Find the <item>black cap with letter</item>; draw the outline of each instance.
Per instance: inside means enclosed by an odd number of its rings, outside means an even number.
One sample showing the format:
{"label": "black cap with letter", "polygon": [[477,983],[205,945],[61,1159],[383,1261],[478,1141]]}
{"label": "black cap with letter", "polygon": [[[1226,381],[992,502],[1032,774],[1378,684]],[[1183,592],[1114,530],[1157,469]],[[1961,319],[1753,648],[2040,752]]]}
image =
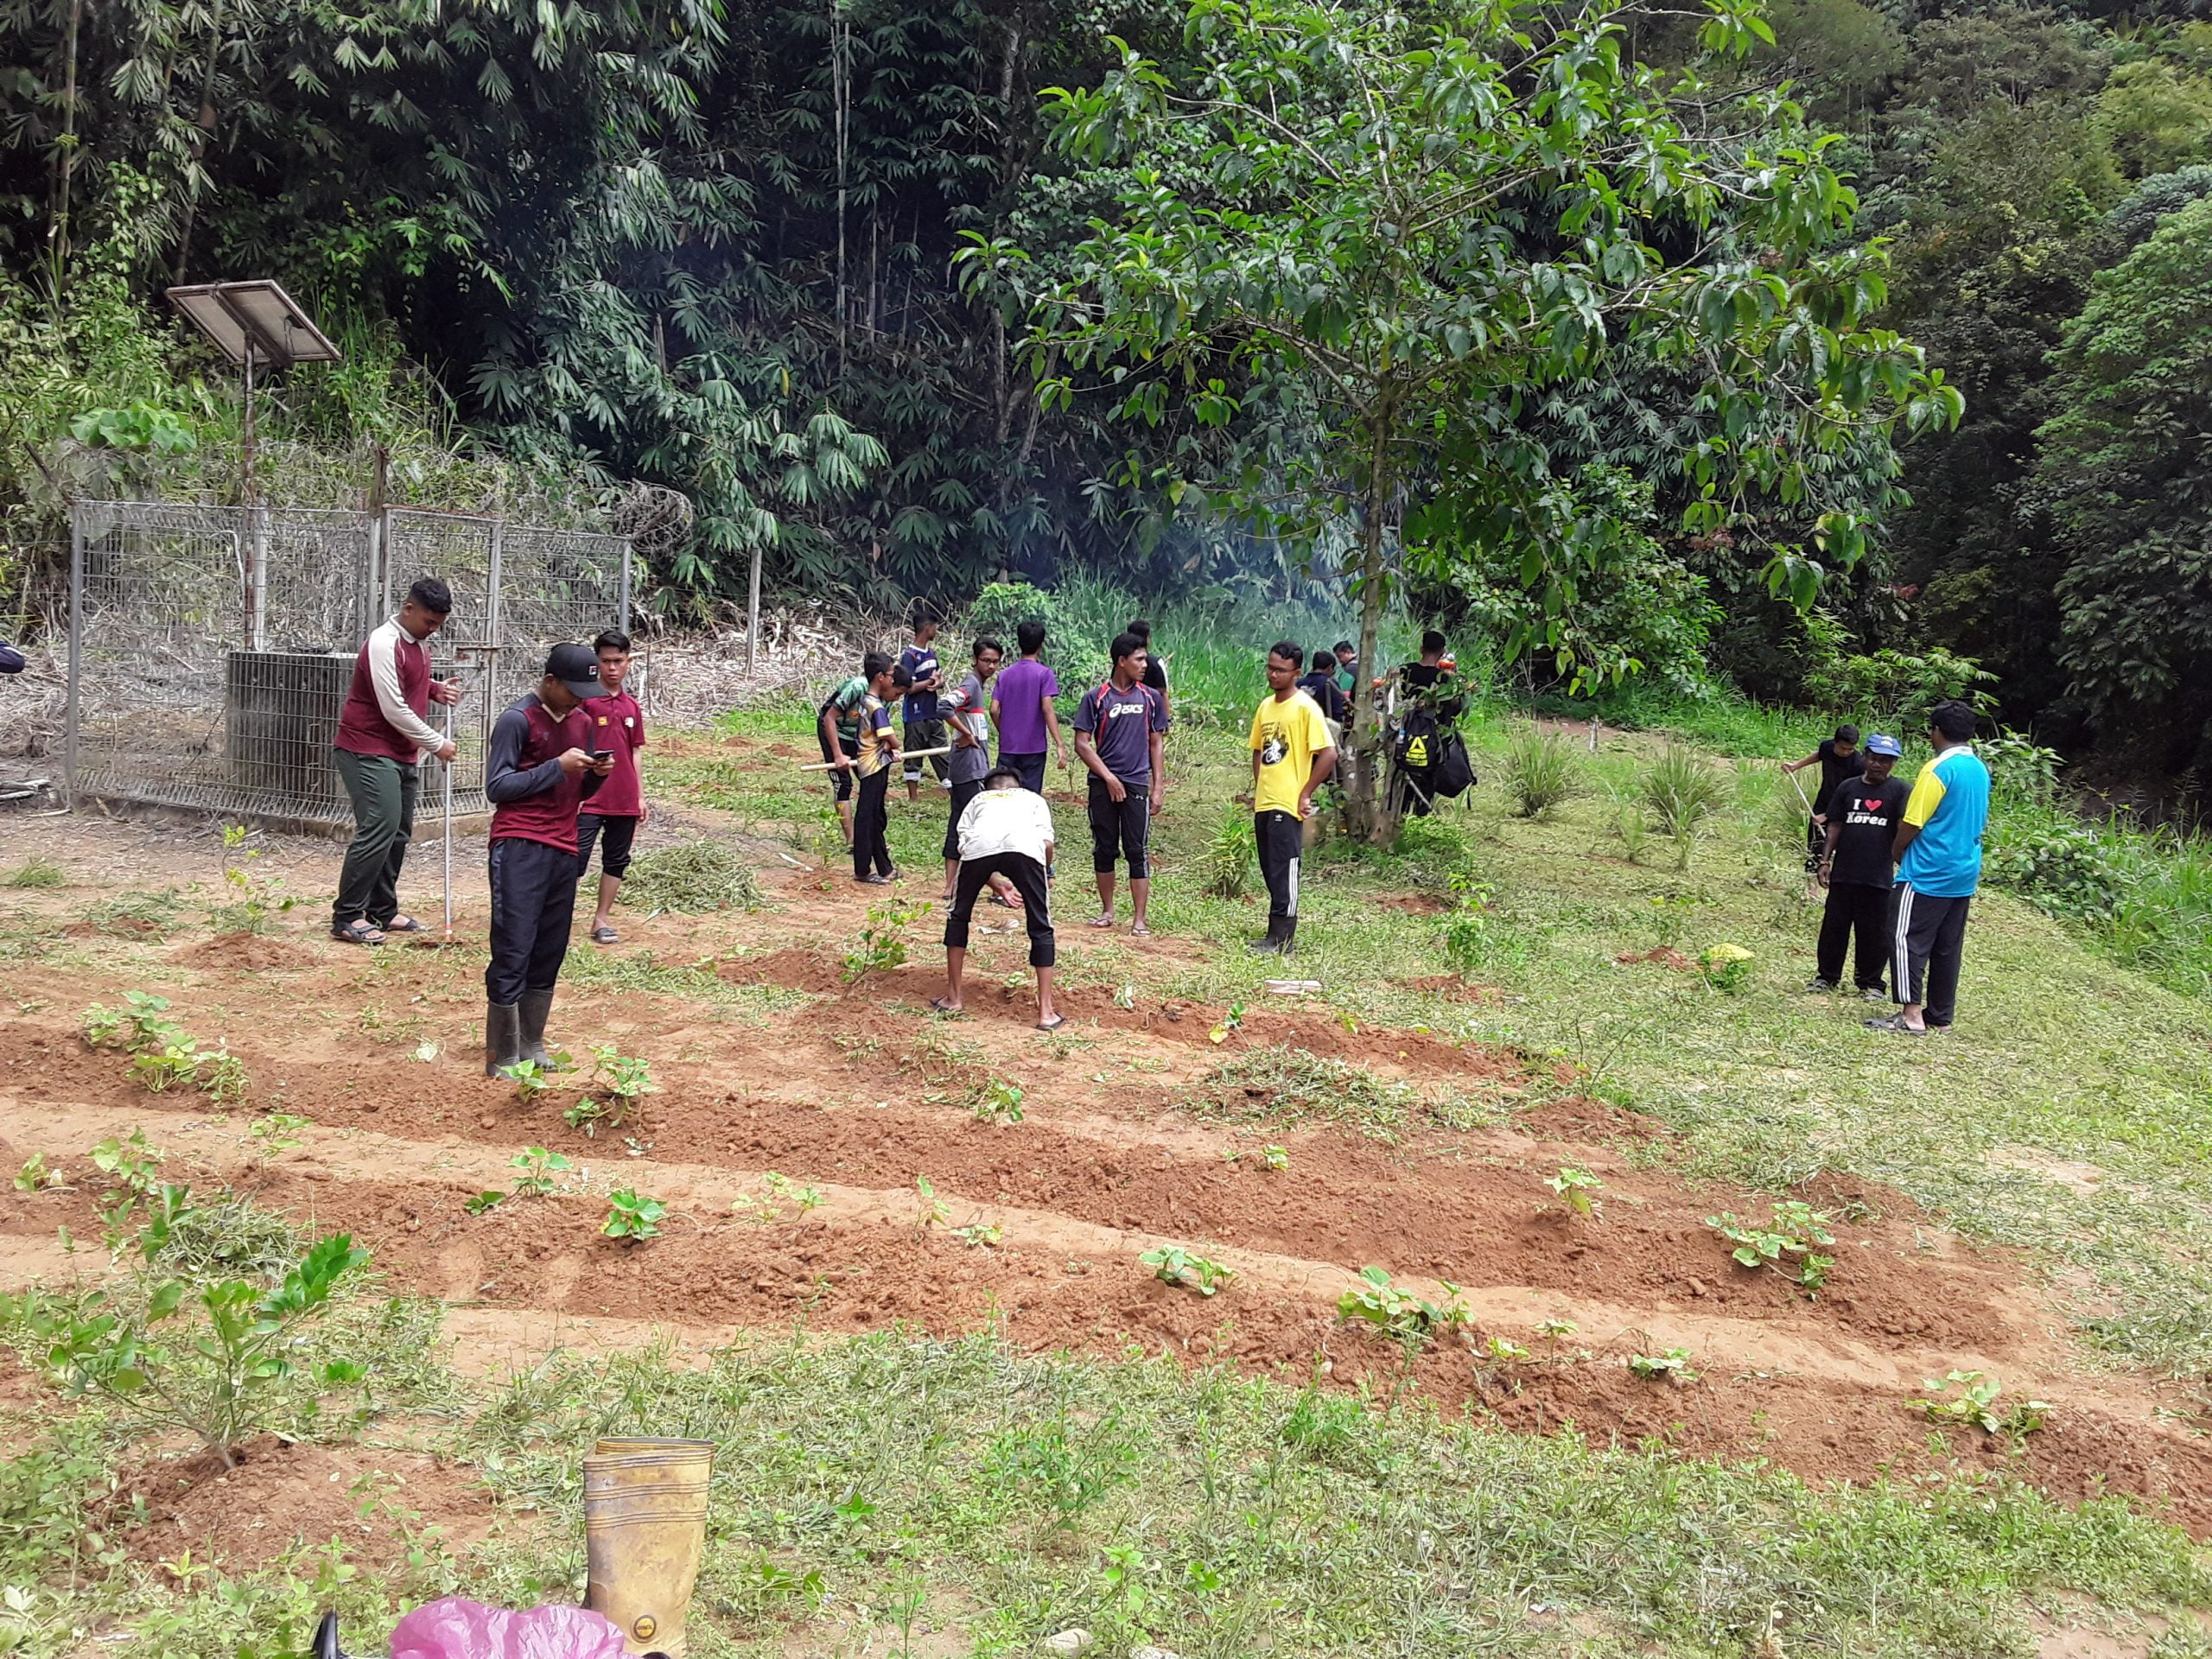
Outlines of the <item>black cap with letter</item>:
{"label": "black cap with letter", "polygon": [[547,676],[560,680],[572,695],[580,699],[592,699],[612,695],[601,681],[596,654],[590,647],[577,644],[556,645],[549,654],[544,671]]}

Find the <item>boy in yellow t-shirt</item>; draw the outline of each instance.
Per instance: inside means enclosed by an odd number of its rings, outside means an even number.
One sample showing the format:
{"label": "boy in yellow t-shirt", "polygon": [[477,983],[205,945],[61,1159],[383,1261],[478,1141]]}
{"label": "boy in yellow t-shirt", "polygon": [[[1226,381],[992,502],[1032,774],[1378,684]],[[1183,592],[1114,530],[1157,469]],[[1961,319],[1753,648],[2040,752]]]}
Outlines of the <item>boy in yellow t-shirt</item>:
{"label": "boy in yellow t-shirt", "polygon": [[1296,683],[1304,658],[1299,645],[1285,640],[1271,648],[1266,666],[1271,695],[1255,712],[1249,742],[1253,754],[1253,802],[1259,858],[1270,899],[1268,933],[1251,947],[1256,954],[1289,956],[1294,950],[1304,821],[1311,813],[1313,791],[1334,773],[1338,756],[1320,708]]}

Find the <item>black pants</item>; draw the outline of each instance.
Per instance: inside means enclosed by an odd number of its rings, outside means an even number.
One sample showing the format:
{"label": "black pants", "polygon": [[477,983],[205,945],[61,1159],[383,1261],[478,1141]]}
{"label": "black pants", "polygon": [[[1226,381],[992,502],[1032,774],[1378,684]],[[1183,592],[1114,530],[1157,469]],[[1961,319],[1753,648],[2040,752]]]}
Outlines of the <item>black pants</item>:
{"label": "black pants", "polygon": [[1927,1026],[1945,1028],[1954,1023],[1964,938],[1971,897],[1936,897],[1916,892],[1909,883],[1899,882],[1893,890],[1891,903],[1892,971],[1892,997],[1899,1003],[1922,1003]]}
{"label": "black pants", "polygon": [[398,914],[397,885],[410,844],[418,792],[418,765],[381,756],[363,756],[346,750],[334,750],[334,763],[351,800],[357,827],[345,856],[333,912],[334,930],[363,918],[381,930]]}
{"label": "black pants", "polygon": [[1148,879],[1149,784],[1125,786],[1125,799],[1114,802],[1105,783],[1093,773],[1089,785],[1088,810],[1093,841],[1095,873],[1104,875],[1115,870],[1117,854],[1126,858],[1131,881]]}
{"label": "black pants", "polygon": [[512,836],[493,841],[488,856],[491,891],[491,960],[486,973],[486,998],[493,1004],[512,1006],[525,991],[553,990],[568,950],[576,887],[577,855],[569,849]]}
{"label": "black pants", "polygon": [[1011,753],[1001,750],[997,758],[997,766],[1013,768],[1020,776],[1023,788],[1037,793],[1043,793],[1047,755],[1046,752],[1029,753]]}
{"label": "black pants", "polygon": [[634,817],[600,815],[586,812],[579,814],[577,878],[580,881],[588,878],[595,847],[601,848],[603,874],[620,880],[631,864],[632,844],[639,820]]}
{"label": "black pants", "polygon": [[1832,984],[1840,984],[1847,957],[1855,936],[1855,983],[1860,990],[1881,992],[1888,956],[1891,888],[1859,883],[1832,882],[1827,891],[1817,947],[1818,976]]}
{"label": "black pants", "polygon": [[1056,939],[1049,912],[1049,892],[1043,866],[1027,855],[1009,852],[961,864],[954,902],[947,919],[943,943],[948,950],[968,948],[973,908],[991,877],[1002,874],[1011,880],[1022,899],[1030,945],[1029,963],[1033,968],[1052,967],[1056,960]]}
{"label": "black pants", "polygon": [[1302,821],[1289,812],[1275,810],[1255,814],[1255,831],[1261,871],[1270,899],[1268,938],[1287,942],[1294,938],[1296,927],[1304,829]]}
{"label": "black pants", "polygon": [[872,873],[888,876],[895,873],[887,846],[887,796],[893,770],[887,764],[871,775],[859,779],[853,844],[854,868],[856,878],[864,880]]}
{"label": "black pants", "polygon": [[[901,747],[907,751],[919,751],[942,747],[945,742],[945,725],[942,720],[906,721],[903,729]],[[937,754],[927,757],[927,764],[940,779],[950,779],[949,755]],[[909,784],[918,784],[922,778],[924,761],[912,759],[904,762],[904,778]]]}
{"label": "black pants", "polygon": [[953,779],[950,790],[950,809],[942,855],[947,861],[959,859],[958,829],[964,810],[982,790],[982,779],[970,780]]}
{"label": "black pants", "polygon": [[[833,781],[835,800],[841,803],[852,798],[854,786],[854,773],[850,768],[837,768],[833,766],[828,775]],[[823,761],[834,763],[837,757],[832,751],[829,737],[821,732],[817,725],[817,742]],[[841,731],[839,735],[842,747],[849,756],[856,751],[859,739],[856,734],[849,741]]]}

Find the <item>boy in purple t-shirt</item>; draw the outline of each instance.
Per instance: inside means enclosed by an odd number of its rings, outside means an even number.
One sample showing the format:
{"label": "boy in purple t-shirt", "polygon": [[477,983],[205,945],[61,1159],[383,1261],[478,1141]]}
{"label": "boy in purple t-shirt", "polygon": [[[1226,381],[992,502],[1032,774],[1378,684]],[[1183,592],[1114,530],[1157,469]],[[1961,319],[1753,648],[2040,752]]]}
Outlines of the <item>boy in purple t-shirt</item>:
{"label": "boy in purple t-shirt", "polygon": [[992,698],[991,713],[1000,734],[998,765],[1013,768],[1020,777],[1024,788],[1042,794],[1047,738],[1063,768],[1068,764],[1054,701],[1059,690],[1054,671],[1039,659],[1046,636],[1044,623],[1033,620],[1019,623],[1016,632],[1020,657],[1000,672]]}
{"label": "boy in purple t-shirt", "polygon": [[1074,719],[1077,753],[1090,772],[1089,809],[1101,913],[1090,925],[1112,928],[1116,854],[1128,862],[1134,936],[1149,935],[1147,916],[1149,886],[1147,846],[1150,817],[1164,800],[1163,738],[1169,723],[1161,696],[1141,683],[1147,663],[1147,650],[1135,634],[1124,633],[1112,642],[1112,676],[1082,698]]}

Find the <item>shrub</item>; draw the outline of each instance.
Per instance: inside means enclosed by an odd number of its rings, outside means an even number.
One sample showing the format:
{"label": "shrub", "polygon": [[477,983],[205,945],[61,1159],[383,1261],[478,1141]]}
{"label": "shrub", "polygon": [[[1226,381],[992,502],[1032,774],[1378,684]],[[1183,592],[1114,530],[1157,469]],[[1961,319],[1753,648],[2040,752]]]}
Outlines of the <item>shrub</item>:
{"label": "shrub", "polygon": [[1518,816],[1531,819],[1542,817],[1575,794],[1580,781],[1578,763],[1571,743],[1562,734],[1531,724],[1522,728],[1509,743],[1504,758],[1506,788]]}
{"label": "shrub", "polygon": [[1732,995],[1749,982],[1755,960],[1753,954],[1742,947],[1725,943],[1707,947],[1699,957],[1700,964],[1707,982],[1719,991]]}
{"label": "shrub", "polygon": [[1647,769],[1642,781],[1643,796],[1662,832],[1678,839],[1689,836],[1725,805],[1730,793],[1728,782],[1720,772],[1685,747],[1669,744]]}
{"label": "shrub", "polygon": [[1219,828],[1210,841],[1204,859],[1204,883],[1206,893],[1230,900],[1240,898],[1248,891],[1255,855],[1255,831],[1252,814],[1243,809],[1233,807],[1225,812]]}
{"label": "shrub", "polygon": [[1985,874],[1990,881],[2017,889],[2046,912],[2082,921],[2104,920],[2113,915],[2124,887],[2120,873],[2108,860],[2103,838],[2089,829],[2059,818],[2017,816],[2000,820],[1991,835],[1985,858]]}

